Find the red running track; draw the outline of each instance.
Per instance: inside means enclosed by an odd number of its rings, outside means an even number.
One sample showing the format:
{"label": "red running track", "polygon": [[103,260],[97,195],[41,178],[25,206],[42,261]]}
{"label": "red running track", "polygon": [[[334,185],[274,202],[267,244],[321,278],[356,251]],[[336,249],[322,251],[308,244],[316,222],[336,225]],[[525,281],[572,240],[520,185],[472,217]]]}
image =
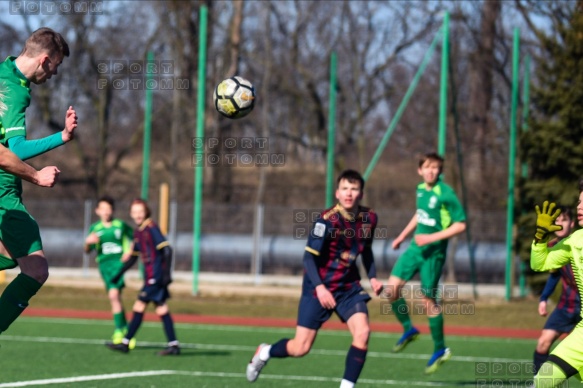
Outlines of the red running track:
{"label": "red running track", "polygon": [[[293,328],[296,324],[296,320],[290,319],[243,317],[234,317],[190,314],[172,314],[174,322],[181,323],[264,327],[284,327]],[[487,327],[445,326],[445,335],[514,338],[537,339],[542,331],[529,329],[525,330]],[[107,311],[97,311],[61,309],[27,308],[23,314],[24,316],[39,317],[69,318],[111,320],[111,313]],[[399,333],[403,330],[399,323],[377,323],[373,322],[370,329],[374,332]],[[338,321],[329,321],[322,327],[332,330],[346,330],[346,325]],[[144,319],[148,321],[159,321],[158,317],[153,313],[146,313]],[[417,325],[420,332],[426,334],[430,332],[427,325]]]}

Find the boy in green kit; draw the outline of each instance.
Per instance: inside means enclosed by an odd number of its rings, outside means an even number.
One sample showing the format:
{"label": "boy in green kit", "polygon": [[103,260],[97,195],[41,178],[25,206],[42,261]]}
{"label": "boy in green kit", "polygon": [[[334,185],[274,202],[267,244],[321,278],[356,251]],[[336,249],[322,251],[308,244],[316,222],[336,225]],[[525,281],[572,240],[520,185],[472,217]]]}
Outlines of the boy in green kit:
{"label": "boy in green kit", "polygon": [[404,334],[393,348],[393,352],[400,352],[419,335],[419,331],[412,325],[408,311],[408,307],[401,295],[402,288],[415,274],[420,273],[422,298],[428,318],[430,330],[434,343],[434,352],[425,369],[426,374],[434,373],[440,365],[451,357],[451,352],[445,345],[443,327],[443,315],[436,301],[438,286],[447,252],[448,239],[465,231],[465,212],[453,189],[440,180],[444,159],[436,153],[427,153],[419,159],[418,173],[424,181],[417,186],[417,210],[412,219],[391,245],[396,250],[409,234],[414,233],[414,238],[410,246],[398,259],[389,278],[385,293],[397,318],[404,328]]}
{"label": "boy in green kit", "polygon": [[[127,323],[121,297],[121,291],[125,286],[123,277],[116,282],[112,280],[120,271],[123,265],[123,254],[131,255],[132,248],[133,232],[132,228],[120,219],[113,218],[114,206],[114,201],[111,197],[105,196],[98,200],[95,212],[100,220],[91,225],[89,233],[85,240],[84,249],[87,254],[93,250],[97,252],[96,260],[98,264],[99,271],[105,285],[111,305],[115,329],[112,339],[114,343],[121,343],[127,329]],[[135,347],[135,339],[130,346]]]}
{"label": "boy in green kit", "polygon": [[[65,56],[69,56],[69,47],[61,35],[49,28],[43,27],[33,32],[26,41],[23,49],[17,57],[9,57],[0,64],[0,85],[5,95],[4,102],[7,108],[0,116],[0,144],[6,147],[22,160],[26,160],[56,148],[72,140],[77,126],[77,116],[73,107],[69,106],[65,114],[65,122],[63,130],[47,137],[32,140],[28,139],[25,114],[31,100],[31,84],[41,85],[55,75]],[[0,333],[6,331],[28,305],[30,300],[48,279],[48,262],[44,252],[38,224],[25,207],[22,197],[22,179],[0,169],[0,270],[19,267],[21,271],[5,289],[0,298]]]}

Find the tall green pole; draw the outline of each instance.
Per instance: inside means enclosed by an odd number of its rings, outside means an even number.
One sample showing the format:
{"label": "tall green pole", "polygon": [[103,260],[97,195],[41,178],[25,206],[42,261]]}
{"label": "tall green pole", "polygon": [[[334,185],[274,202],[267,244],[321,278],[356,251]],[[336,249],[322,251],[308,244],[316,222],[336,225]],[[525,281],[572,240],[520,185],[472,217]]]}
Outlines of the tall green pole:
{"label": "tall green pole", "polygon": [[505,283],[506,281],[506,293],[505,297],[508,302],[512,296],[512,286],[513,247],[514,204],[516,143],[517,131],[516,125],[518,97],[519,74],[519,46],[520,34],[518,28],[514,28],[513,56],[512,61],[512,89],[511,102],[510,125],[509,157],[508,176],[507,222],[506,248],[507,248]]}
{"label": "tall green pole", "polygon": [[[531,59],[530,55],[525,56],[524,72],[523,95],[522,124],[522,132],[528,132],[528,122],[530,107],[530,67]],[[523,162],[521,168],[521,174],[522,178],[528,178],[528,166],[526,162]]]}
{"label": "tall green pole", "polygon": [[[530,100],[530,62],[531,58],[528,54],[525,58],[524,69],[522,108],[522,132],[528,132],[528,123]],[[524,260],[520,260],[520,272],[519,277],[520,297],[526,297],[526,278],[525,274],[527,265]],[[526,162],[522,162],[521,169],[521,176],[524,180],[528,178],[528,165]]]}
{"label": "tall green pole", "polygon": [[368,166],[363,175],[365,182],[370,176],[382,154],[404,111],[407,106],[410,99],[418,84],[420,79],[423,74],[428,63],[431,58],[440,36],[438,32],[432,43],[425,55],[419,68],[407,90],[387,129]]}
{"label": "tall green pole", "polygon": [[327,158],[326,194],[325,208],[332,207],[334,190],[334,166],[335,144],[335,123],[336,101],[336,79],[337,57],[336,53],[332,52],[330,60],[330,79],[329,102],[328,135]]}
{"label": "tall green pole", "polygon": [[145,110],[144,127],[143,150],[142,181],[141,194],[141,198],[147,201],[148,199],[149,180],[150,158],[151,139],[152,107],[153,91],[149,84],[152,77],[152,68],[154,61],[154,53],[150,50],[147,54],[145,81]]}
{"label": "tall green pole", "polygon": [[[200,15],[198,68],[197,103],[196,137],[202,140],[204,139],[205,91],[206,69],[207,35],[207,27],[208,11],[207,7],[203,5],[200,9]],[[202,214],[203,182],[204,161],[195,167],[194,188],[193,227],[193,251],[192,255],[193,263],[192,267],[193,275],[193,294],[197,296],[199,287],[200,253],[201,222]],[[195,151],[198,155],[197,160],[204,160],[204,147],[197,147]]]}
{"label": "tall green pole", "polygon": [[445,13],[442,29],[443,31],[442,56],[441,67],[440,92],[439,115],[438,147],[438,152],[442,157],[445,155],[445,151],[447,127],[447,103],[448,93],[447,95],[448,79],[449,53],[449,12]]}

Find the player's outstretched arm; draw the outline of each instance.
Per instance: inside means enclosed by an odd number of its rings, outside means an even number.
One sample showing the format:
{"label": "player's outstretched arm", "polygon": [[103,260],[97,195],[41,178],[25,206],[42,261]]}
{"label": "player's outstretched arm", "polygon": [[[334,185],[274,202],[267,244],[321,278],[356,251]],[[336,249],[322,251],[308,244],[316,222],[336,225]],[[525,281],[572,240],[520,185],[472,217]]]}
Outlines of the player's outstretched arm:
{"label": "player's outstretched arm", "polygon": [[122,267],[118,273],[113,277],[111,282],[116,283],[120,280],[124,273],[128,270],[135,264],[138,259],[138,256],[134,255],[132,255],[129,260],[125,261]]}
{"label": "player's outstretched arm", "polygon": [[60,172],[56,166],[50,166],[46,167],[39,171],[38,171],[26,163],[22,161],[12,152],[4,146],[0,145],[0,169],[19,177],[34,184],[44,187],[53,187]]}
{"label": "player's outstretched arm", "polygon": [[417,216],[415,213],[412,218],[407,225],[395,240],[393,241],[392,246],[393,249],[399,249],[401,243],[416,229],[417,223]]}
{"label": "player's outstretched arm", "polygon": [[435,242],[448,239],[454,236],[464,232],[466,228],[466,222],[453,222],[450,226],[443,230],[434,233],[428,234],[419,234],[415,235],[415,241],[418,246],[423,246]]}

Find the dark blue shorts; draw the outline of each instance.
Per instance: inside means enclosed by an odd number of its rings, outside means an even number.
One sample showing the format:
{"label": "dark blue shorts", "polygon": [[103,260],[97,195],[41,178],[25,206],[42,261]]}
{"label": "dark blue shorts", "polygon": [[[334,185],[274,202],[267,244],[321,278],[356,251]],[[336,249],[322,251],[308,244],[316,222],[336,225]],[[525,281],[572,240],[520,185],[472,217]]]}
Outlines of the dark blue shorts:
{"label": "dark blue shorts", "polygon": [[333,312],[336,312],[342,322],[346,322],[352,315],[358,312],[362,312],[368,315],[368,310],[366,304],[371,298],[366,291],[361,288],[357,288],[345,292],[333,294],[337,303],[336,308],[332,310],[323,308],[315,294],[303,294],[299,303],[297,325],[311,329],[318,330],[331,316]]}
{"label": "dark blue shorts", "polygon": [[154,284],[152,285],[146,285],[143,287],[138,295],[138,300],[139,300],[145,303],[153,302],[157,305],[163,305],[166,300],[170,298],[170,294],[167,286],[162,286]]}
{"label": "dark blue shorts", "polygon": [[579,322],[582,318],[578,312],[569,312],[565,309],[559,308],[555,308],[547,320],[545,324],[544,329],[553,330],[562,333],[570,333]]}

